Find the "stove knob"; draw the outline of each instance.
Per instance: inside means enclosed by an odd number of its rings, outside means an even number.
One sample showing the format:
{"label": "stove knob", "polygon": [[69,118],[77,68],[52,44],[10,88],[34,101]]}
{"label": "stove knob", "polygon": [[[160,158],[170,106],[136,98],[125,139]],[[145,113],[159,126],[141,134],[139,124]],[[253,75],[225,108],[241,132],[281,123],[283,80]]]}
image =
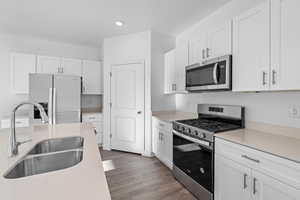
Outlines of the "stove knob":
{"label": "stove knob", "polygon": [[185,130],[185,127],[181,127],[182,132],[186,131]]}
{"label": "stove knob", "polygon": [[205,138],[206,137],[205,133],[201,133],[200,136],[201,138]]}
{"label": "stove knob", "polygon": [[198,131],[194,131],[194,135],[198,136],[199,135]]}
{"label": "stove knob", "polygon": [[191,129],[189,127],[187,130],[188,133],[191,133]]}

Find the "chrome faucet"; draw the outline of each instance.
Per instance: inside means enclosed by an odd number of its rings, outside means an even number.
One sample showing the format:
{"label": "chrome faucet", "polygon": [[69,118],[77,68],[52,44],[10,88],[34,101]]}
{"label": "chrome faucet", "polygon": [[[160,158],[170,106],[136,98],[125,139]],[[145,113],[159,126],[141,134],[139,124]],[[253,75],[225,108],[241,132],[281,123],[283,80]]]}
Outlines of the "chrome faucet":
{"label": "chrome faucet", "polygon": [[43,107],[39,104],[34,102],[26,101],[24,102],[22,102],[15,106],[11,113],[11,126],[10,143],[10,155],[11,157],[17,155],[18,153],[18,146],[22,144],[21,142],[17,142],[16,139],[15,121],[15,116],[16,112],[21,106],[26,105],[32,105],[38,108],[39,111],[41,116],[42,122],[43,123],[48,123],[48,117]]}

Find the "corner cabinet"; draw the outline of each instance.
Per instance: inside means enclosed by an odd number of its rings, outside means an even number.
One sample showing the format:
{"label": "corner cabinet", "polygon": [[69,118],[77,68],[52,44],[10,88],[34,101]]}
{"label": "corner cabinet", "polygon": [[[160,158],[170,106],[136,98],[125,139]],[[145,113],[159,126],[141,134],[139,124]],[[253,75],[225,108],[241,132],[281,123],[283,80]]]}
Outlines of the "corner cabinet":
{"label": "corner cabinet", "polygon": [[284,90],[300,90],[300,79],[298,75],[300,71],[297,63],[298,59],[298,53],[300,50],[300,42],[298,38],[300,31],[299,26],[295,26],[294,22],[299,14],[298,9],[300,6],[300,1],[294,0],[268,0],[247,11],[234,19],[233,46],[233,91],[261,91]]}
{"label": "corner cabinet", "polygon": [[152,151],[157,158],[169,168],[172,169],[173,165],[173,153],[172,155],[173,149],[173,141],[172,128],[172,124],[173,123],[169,122],[162,121],[155,117],[152,117]]}
{"label": "corner cabinet", "polygon": [[298,163],[284,159],[262,152],[252,149],[217,138],[216,140],[215,171],[215,200],[294,200],[300,200],[300,167]]}
{"label": "corner cabinet", "polygon": [[175,49],[165,53],[164,58],[164,92],[165,94],[169,94],[176,93],[176,89],[175,66]]}

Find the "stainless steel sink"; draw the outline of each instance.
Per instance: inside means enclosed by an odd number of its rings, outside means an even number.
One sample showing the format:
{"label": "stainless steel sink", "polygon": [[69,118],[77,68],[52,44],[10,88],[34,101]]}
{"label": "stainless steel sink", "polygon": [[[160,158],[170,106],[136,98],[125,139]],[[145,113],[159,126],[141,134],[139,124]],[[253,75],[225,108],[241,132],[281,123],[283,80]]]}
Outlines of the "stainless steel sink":
{"label": "stainless steel sink", "polygon": [[35,146],[33,148],[28,154],[40,154],[54,152],[63,151],[67,150],[74,149],[82,148],[83,146],[84,141],[83,137],[67,137],[65,138],[60,138],[50,139],[43,141],[39,143]]}
{"label": "stainless steel sink", "polygon": [[23,177],[29,176],[46,173],[53,171],[65,169],[73,166],[81,162],[83,158],[83,152],[80,148],[76,150],[72,150],[61,152],[37,155],[29,155],[19,162],[9,171],[4,175],[5,178],[10,179],[15,179]]}

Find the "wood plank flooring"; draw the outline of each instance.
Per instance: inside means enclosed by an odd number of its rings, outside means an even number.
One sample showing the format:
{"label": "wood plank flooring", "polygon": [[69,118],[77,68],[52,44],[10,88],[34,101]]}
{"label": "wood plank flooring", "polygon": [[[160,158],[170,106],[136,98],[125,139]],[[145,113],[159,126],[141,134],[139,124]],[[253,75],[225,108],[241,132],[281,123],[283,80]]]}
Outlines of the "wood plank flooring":
{"label": "wood plank flooring", "polygon": [[171,171],[155,158],[146,158],[138,155],[115,151],[105,151],[100,149],[102,160],[112,160],[116,168],[106,172],[106,176],[111,194],[112,200],[196,200],[196,198],[179,183],[173,178]]}

